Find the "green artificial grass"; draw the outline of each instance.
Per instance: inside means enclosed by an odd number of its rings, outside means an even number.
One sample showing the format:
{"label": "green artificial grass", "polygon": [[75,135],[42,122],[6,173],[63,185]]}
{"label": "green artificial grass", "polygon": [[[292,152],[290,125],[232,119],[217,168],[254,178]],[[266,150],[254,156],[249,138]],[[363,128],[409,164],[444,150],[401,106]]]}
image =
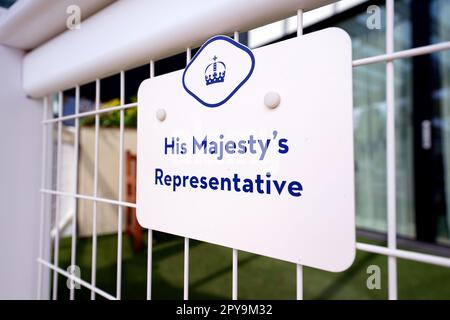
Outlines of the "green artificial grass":
{"label": "green artificial grass", "polygon": [[[379,255],[358,251],[355,261],[351,268],[341,273],[331,273],[304,267],[304,299],[387,299],[387,258]],[[295,265],[281,261],[244,252],[239,252],[238,299],[295,299],[296,277]],[[191,240],[190,245],[190,276],[189,295],[190,299],[231,299],[231,277],[232,249]],[[153,276],[152,299],[183,299],[183,255],[184,243],[182,238],[154,232],[155,236],[153,247]],[[398,299],[450,299],[450,269],[404,260],[398,259]],[[122,286],[122,299],[146,299],[147,265],[147,254],[145,249],[140,252],[133,252],[130,239],[124,234],[123,241]],[[117,235],[98,236],[96,286],[115,296],[116,286]],[[77,264],[81,270],[81,279],[91,282],[91,238],[82,238],[77,240]],[[381,270],[381,289],[369,290],[366,285],[367,275],[367,267],[371,265],[378,265]],[[65,269],[70,263],[70,238],[62,238],[60,244],[59,265]],[[69,293],[64,276],[58,276],[58,299],[69,299]],[[90,299],[90,290],[82,287],[75,292],[76,299]],[[97,299],[103,298],[97,295]]]}

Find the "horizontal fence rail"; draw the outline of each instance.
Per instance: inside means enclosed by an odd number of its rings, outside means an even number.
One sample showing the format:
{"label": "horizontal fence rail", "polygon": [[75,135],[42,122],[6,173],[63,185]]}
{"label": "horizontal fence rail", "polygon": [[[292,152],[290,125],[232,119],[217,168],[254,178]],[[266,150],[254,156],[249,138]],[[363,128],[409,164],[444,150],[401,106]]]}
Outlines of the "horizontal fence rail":
{"label": "horizontal fence rail", "polygon": [[73,197],[78,199],[95,201],[114,205],[133,208],[136,208],[136,204],[122,201],[115,200],[111,199],[85,195],[72,193],[68,192],[57,191],[55,190],[41,189],[40,192],[44,193],[49,194],[68,197]]}
{"label": "horizontal fence rail", "polygon": [[435,53],[443,51],[450,50],[450,40],[449,42],[445,42],[437,44],[429,45],[416,48],[399,51],[398,52],[385,54],[372,57],[364,58],[353,61],[353,66],[355,67],[383,62],[393,61],[400,59],[410,58],[423,55]]}
{"label": "horizontal fence rail", "polygon": [[110,300],[116,300],[118,299],[114,296],[94,286],[78,277],[77,277],[54,265],[42,259],[37,260],[39,264],[45,266],[70,280],[75,282],[103,297]]}
{"label": "horizontal fence rail", "polygon": [[101,109],[95,110],[79,113],[75,113],[71,115],[68,115],[50,119],[43,120],[42,122],[43,124],[56,123],[61,121],[65,121],[75,119],[92,116],[110,113],[110,112],[119,111],[131,108],[137,107],[137,103],[131,103],[127,104],[122,104],[117,106]]}

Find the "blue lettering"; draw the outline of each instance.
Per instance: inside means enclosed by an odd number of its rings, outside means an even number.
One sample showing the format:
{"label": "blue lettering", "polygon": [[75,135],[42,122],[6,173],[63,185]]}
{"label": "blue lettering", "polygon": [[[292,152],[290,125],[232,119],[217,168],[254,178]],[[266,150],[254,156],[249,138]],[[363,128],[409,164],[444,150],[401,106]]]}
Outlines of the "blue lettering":
{"label": "blue lettering", "polygon": [[196,152],[196,149],[198,149],[198,151],[201,151],[202,148],[204,153],[206,153],[207,149],[206,151],[207,140],[207,136],[205,136],[205,137],[200,143],[195,139],[197,138],[193,137],[193,154],[197,153]]}
{"label": "blue lettering", "polygon": [[302,185],[299,183],[301,182],[293,181],[288,185],[288,190],[291,195],[295,197],[300,197],[301,195],[301,193],[300,193],[303,189]]}
{"label": "blue lettering", "polygon": [[264,194],[268,195],[272,194],[272,184],[278,195],[282,195],[284,190],[288,189],[284,192],[294,197],[298,197],[302,196],[303,186],[299,181],[290,181],[271,179],[271,173],[267,172],[264,176],[257,174],[254,179],[246,178],[240,178],[239,174],[235,173],[230,177],[211,177],[201,176],[201,177],[185,175],[169,174],[165,174],[163,170],[159,168],[155,168],[155,176],[154,181],[155,185],[164,185],[171,188],[174,193],[180,188],[185,188],[189,187],[193,189],[205,189],[240,192]]}
{"label": "blue lettering", "polygon": [[163,183],[162,179],[163,175],[163,171],[162,169],[156,168],[155,171],[155,185],[157,185],[159,180],[160,185],[161,184],[162,185]]}

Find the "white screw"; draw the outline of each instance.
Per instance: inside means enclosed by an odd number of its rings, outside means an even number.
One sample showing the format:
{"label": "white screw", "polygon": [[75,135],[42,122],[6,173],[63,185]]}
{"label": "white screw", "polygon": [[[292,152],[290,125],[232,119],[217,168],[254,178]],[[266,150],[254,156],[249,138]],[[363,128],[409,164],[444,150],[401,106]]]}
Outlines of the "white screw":
{"label": "white screw", "polygon": [[167,115],[165,110],[163,109],[158,109],[156,112],[156,117],[160,122],[161,120],[161,122],[165,120]]}
{"label": "white screw", "polygon": [[276,92],[271,91],[271,92],[266,93],[264,97],[264,103],[268,108],[273,109],[279,106],[281,99],[280,95]]}

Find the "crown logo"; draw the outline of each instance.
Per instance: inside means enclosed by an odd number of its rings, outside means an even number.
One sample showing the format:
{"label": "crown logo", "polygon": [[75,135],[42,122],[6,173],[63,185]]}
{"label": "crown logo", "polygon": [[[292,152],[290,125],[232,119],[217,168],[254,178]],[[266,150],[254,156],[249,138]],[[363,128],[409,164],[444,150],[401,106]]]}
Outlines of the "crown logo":
{"label": "crown logo", "polygon": [[211,63],[206,67],[205,72],[205,79],[206,85],[210,85],[212,84],[224,82],[225,78],[226,69],[226,65],[221,61],[217,61],[217,56],[213,57],[214,62]]}

